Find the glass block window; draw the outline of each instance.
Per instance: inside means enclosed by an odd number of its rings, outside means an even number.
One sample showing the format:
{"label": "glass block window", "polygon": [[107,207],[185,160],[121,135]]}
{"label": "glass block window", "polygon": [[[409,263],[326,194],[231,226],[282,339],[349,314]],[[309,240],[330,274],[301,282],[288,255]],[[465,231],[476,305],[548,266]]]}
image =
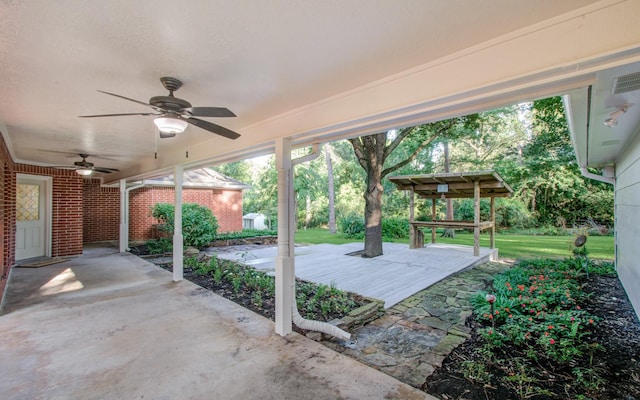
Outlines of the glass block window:
{"label": "glass block window", "polygon": [[39,185],[23,184],[17,184],[16,203],[16,217],[18,221],[35,221],[40,219],[39,213],[40,209],[39,204],[39,195],[40,197],[39,189],[40,189]]}

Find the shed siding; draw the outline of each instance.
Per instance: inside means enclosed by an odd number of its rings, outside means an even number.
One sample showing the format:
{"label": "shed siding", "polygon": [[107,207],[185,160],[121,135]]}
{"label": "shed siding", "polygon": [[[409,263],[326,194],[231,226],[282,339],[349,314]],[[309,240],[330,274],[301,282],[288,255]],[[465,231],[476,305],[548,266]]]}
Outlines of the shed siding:
{"label": "shed siding", "polygon": [[616,264],[619,277],[636,312],[640,317],[640,247],[637,243],[640,239],[640,135],[636,135],[618,161],[616,167],[615,214],[616,236]]}

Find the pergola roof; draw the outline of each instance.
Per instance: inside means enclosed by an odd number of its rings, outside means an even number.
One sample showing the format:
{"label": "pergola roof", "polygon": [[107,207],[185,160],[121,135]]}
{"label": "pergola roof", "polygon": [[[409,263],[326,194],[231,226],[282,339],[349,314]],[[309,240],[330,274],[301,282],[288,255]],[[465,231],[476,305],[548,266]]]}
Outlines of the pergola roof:
{"label": "pergola roof", "polygon": [[[410,190],[413,188],[415,194],[423,198],[440,198],[444,192],[447,198],[474,198],[474,181],[479,181],[480,191],[480,197],[508,197],[513,193],[513,189],[509,186],[497,172],[490,170],[485,171],[463,172],[431,174],[393,176],[387,178],[397,186],[399,190]],[[448,185],[445,192],[442,185]]]}

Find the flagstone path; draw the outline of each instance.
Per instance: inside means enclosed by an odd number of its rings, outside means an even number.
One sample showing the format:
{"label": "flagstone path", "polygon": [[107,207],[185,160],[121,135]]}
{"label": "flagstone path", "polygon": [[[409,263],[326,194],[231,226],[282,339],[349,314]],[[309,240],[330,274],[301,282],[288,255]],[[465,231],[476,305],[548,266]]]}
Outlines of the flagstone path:
{"label": "flagstone path", "polygon": [[415,387],[420,388],[425,381],[442,362],[453,349],[470,337],[470,329],[464,323],[473,311],[469,299],[473,294],[490,286],[494,276],[508,268],[511,264],[504,262],[489,262],[449,277],[430,287],[419,292],[388,309],[384,316],[352,333],[352,340],[347,346],[337,341],[328,340],[322,343],[335,350],[362,362]]}

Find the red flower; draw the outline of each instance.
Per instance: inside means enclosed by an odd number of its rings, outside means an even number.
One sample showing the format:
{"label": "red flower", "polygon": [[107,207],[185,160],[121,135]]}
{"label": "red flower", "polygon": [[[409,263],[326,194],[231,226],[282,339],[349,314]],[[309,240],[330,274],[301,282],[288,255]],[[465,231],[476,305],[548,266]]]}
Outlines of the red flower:
{"label": "red flower", "polygon": [[588,323],[589,321],[589,324],[593,324],[594,322],[594,320],[593,319],[589,319]]}
{"label": "red flower", "polygon": [[496,297],[495,296],[491,294],[487,294],[485,298],[488,303],[492,304],[496,301]]}
{"label": "red flower", "polygon": [[549,336],[549,332],[545,332],[545,334],[544,332],[545,336]]}
{"label": "red flower", "polygon": [[553,325],[548,325],[548,329],[550,330],[554,328]]}
{"label": "red flower", "polygon": [[555,340],[554,339],[550,339],[549,342],[551,345],[555,344]]}

